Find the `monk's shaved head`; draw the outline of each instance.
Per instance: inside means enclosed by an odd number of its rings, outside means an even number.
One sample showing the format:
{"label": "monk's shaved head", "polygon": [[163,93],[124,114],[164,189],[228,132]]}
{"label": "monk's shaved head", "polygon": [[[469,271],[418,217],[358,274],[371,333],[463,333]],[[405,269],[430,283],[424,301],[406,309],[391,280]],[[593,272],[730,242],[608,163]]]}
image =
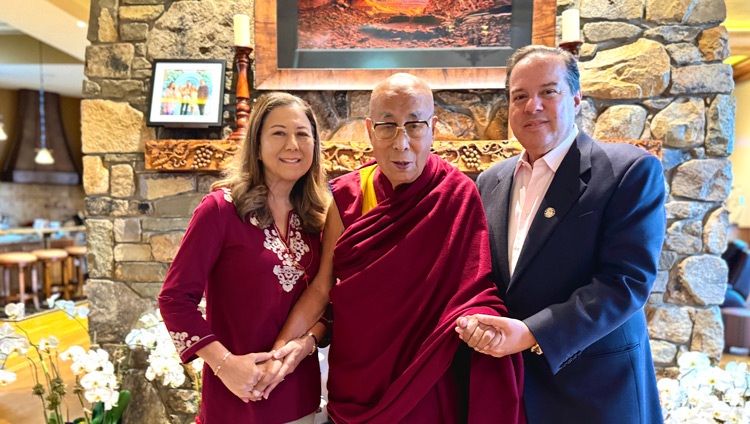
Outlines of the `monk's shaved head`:
{"label": "monk's shaved head", "polygon": [[[405,98],[419,98],[425,109],[427,116],[431,116],[434,112],[434,101],[432,91],[425,81],[413,75],[406,73],[396,73],[378,83],[373,90],[371,97],[369,106],[371,115],[380,109],[380,104],[386,99],[401,96]],[[379,117],[372,116],[377,120]]]}
{"label": "monk's shaved head", "polygon": [[373,155],[383,173],[394,187],[415,181],[423,171],[429,157],[437,120],[434,114],[434,101],[431,89],[424,80],[406,73],[397,73],[378,83],[373,90],[371,97],[369,116],[366,120],[367,129],[373,149]]}

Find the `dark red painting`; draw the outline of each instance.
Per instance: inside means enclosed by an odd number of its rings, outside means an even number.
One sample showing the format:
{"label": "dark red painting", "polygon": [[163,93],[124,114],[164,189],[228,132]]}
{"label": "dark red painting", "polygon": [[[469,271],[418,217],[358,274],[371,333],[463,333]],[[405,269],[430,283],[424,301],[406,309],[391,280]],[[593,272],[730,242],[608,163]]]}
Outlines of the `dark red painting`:
{"label": "dark red painting", "polygon": [[448,48],[509,47],[511,43],[511,0],[299,0],[298,5],[298,31],[297,48],[319,50],[360,48],[365,49]]}

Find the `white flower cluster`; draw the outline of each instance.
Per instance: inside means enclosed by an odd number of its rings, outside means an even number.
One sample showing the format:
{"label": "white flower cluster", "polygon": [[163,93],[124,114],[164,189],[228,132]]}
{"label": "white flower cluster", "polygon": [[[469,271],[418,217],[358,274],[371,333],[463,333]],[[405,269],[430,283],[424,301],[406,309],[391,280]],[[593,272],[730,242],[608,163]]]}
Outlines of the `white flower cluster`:
{"label": "white flower cluster", "polygon": [[111,410],[117,403],[119,396],[119,386],[113,365],[109,358],[109,353],[103,349],[99,349],[87,351],[79,346],[73,346],[59,355],[63,361],[72,361],[71,368],[73,374],[80,377],[80,384],[84,390],[84,396],[89,403],[103,402],[105,410]]}
{"label": "white flower cluster", "polygon": [[3,366],[7,357],[14,353],[14,352],[21,356],[25,356],[30,346],[27,338],[20,334],[15,332],[14,328],[9,323],[4,323],[0,328],[0,386],[5,386],[16,381],[16,374],[12,372],[3,370]]}
{"label": "white flower cluster", "polygon": [[[82,318],[87,318],[90,309],[86,306],[82,306],[76,307],[75,302],[70,300],[58,300],[60,294],[55,292],[50,298],[46,300],[46,302],[49,308],[57,308],[65,312],[69,319]],[[22,308],[24,304],[19,304]]]}
{"label": "white flower cluster", "polygon": [[657,383],[665,424],[678,424],[730,423],[745,424],[750,423],[750,377],[746,363],[729,362],[724,369],[711,365],[709,357],[703,352],[686,352],[678,358],[680,373],[678,379],[662,378]]}
{"label": "white flower cluster", "polygon": [[[161,379],[163,385],[168,385],[175,388],[183,385],[186,378],[183,365],[158,309],[153,313],[144,314],[139,320],[141,327],[133,329],[126,337],[125,342],[132,350],[141,345],[149,352],[148,361],[149,365],[144,376],[151,382],[157,377]],[[191,364],[194,368],[198,365],[202,369],[202,361],[196,360]]]}
{"label": "white flower cluster", "polygon": [[[0,328],[0,386],[5,386],[16,381],[17,376],[14,372],[3,370],[6,358],[15,352],[20,356],[26,356],[30,346],[29,340],[24,335],[17,333],[13,327],[6,322]],[[5,306],[5,314],[12,320],[19,320],[25,317],[25,305],[22,303],[12,303]]]}

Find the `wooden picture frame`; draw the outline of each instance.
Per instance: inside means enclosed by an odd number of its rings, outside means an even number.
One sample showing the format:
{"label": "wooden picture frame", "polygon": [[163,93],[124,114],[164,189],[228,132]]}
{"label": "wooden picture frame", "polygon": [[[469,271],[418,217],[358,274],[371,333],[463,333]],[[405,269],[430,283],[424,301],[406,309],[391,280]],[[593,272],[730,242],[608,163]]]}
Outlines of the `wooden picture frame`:
{"label": "wooden picture frame", "polygon": [[[255,0],[255,89],[260,90],[369,90],[379,81],[392,74],[395,69],[278,69],[278,56],[277,33],[278,28],[277,11],[277,0]],[[422,78],[435,90],[446,89],[493,89],[504,88],[505,78],[505,67],[483,68],[429,68],[397,69],[403,72],[407,72]],[[555,45],[556,0],[533,0],[532,33],[532,44]]]}

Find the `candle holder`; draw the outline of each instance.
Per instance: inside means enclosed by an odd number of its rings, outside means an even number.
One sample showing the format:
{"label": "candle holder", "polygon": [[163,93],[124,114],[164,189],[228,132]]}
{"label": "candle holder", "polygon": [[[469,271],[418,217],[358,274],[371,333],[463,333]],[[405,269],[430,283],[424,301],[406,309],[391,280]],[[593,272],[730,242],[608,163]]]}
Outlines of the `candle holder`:
{"label": "candle holder", "polygon": [[248,80],[248,72],[250,64],[250,55],[253,50],[251,47],[239,46],[234,46],[235,52],[234,61],[236,65],[237,78],[236,93],[236,105],[237,129],[229,136],[229,140],[242,141],[248,132],[250,109],[249,98],[250,100],[250,92]]}
{"label": "candle holder", "polygon": [[580,48],[584,42],[578,40],[574,41],[560,42],[559,47],[568,52],[572,54],[575,58],[579,58]]}

